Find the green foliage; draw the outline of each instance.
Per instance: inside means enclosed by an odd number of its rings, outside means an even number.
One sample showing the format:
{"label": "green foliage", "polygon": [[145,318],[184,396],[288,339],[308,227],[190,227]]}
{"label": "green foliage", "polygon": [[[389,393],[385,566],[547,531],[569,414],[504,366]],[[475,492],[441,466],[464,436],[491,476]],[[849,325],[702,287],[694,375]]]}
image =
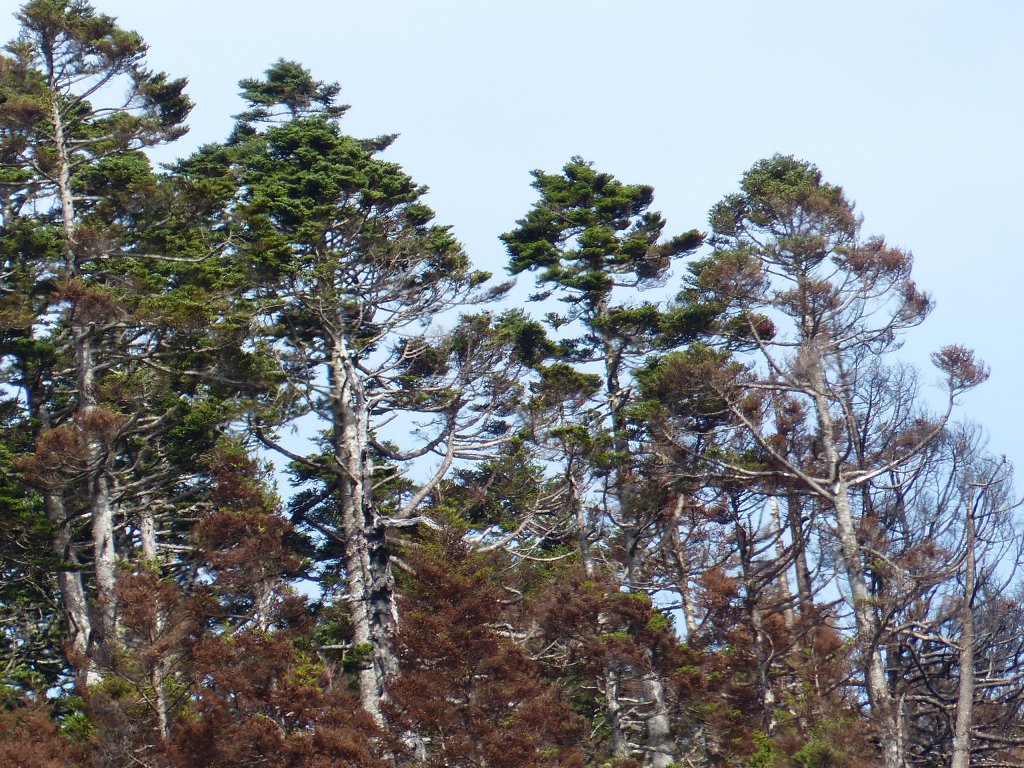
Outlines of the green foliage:
{"label": "green foliage", "polygon": [[275,116],[274,107],[285,107],[287,115],[292,118],[307,114],[322,114],[332,117],[340,117],[349,107],[333,103],[341,89],[338,85],[313,80],[309,72],[296,62],[279,59],[265,72],[266,80],[244,79],[238,83],[242,89],[241,95],[252,107],[238,117],[245,123],[269,119]]}
{"label": "green foliage", "polygon": [[60,562],[51,554],[52,523],[47,519],[40,494],[29,485],[19,468],[18,456],[26,450],[28,434],[20,429],[9,402],[2,402],[0,408],[7,422],[0,427],[0,561],[0,657],[3,661],[4,676],[0,683],[22,690],[40,690],[54,684],[67,668],[59,647],[63,626],[51,598],[56,586],[55,571]]}
{"label": "green foliage", "polygon": [[510,309],[497,318],[496,329],[500,339],[512,345],[517,357],[530,367],[540,366],[545,360],[558,355],[559,345],[548,336],[542,324],[532,319],[521,309]]}
{"label": "green foliage", "polygon": [[746,369],[742,364],[733,359],[727,351],[717,350],[701,343],[694,343],[681,350],[659,357],[651,357],[635,374],[639,387],[639,399],[630,407],[630,417],[639,422],[644,422],[655,431],[671,423],[672,429],[691,434],[705,434],[734,420],[731,398],[741,391]]}
{"label": "green foliage", "polygon": [[782,768],[785,756],[779,749],[771,737],[760,731],[756,731],[752,734],[755,750],[746,758],[745,763],[748,768]]}
{"label": "green foliage", "polygon": [[[692,761],[757,768],[845,768],[870,755],[879,734],[858,665],[864,649],[831,607],[784,593],[797,554],[817,560],[797,574],[813,581],[836,575],[826,496],[796,482],[821,462],[809,417],[794,393],[813,398],[800,352],[832,334],[858,355],[832,361],[831,375],[872,382],[840,407],[835,439],[848,438],[847,464],[815,483],[818,490],[868,466],[871,441],[882,443],[876,476],[864,476],[854,536],[875,583],[861,607],[886,611],[901,598],[888,572],[898,566],[942,597],[941,622],[922,595],[920,625],[941,628],[942,642],[903,637],[915,659],[936,659],[946,678],[937,683],[891,654],[889,674],[907,692],[907,738],[922,738],[919,685],[948,701],[960,628],[948,611],[960,598],[955,567],[941,584],[921,563],[961,561],[948,540],[916,545],[917,531],[895,531],[957,485],[927,459],[912,473],[892,470],[892,457],[932,427],[899,382],[886,382],[874,358],[931,307],[910,279],[911,257],[877,239],[861,242],[853,205],[810,164],[785,155],[758,161],[710,215],[710,252],[687,263],[683,289],[669,306],[638,299],[705,242],[697,230],[667,237],[649,186],[623,183],[576,156],[557,173],[532,172],[537,202],[503,239],[512,276],[533,272],[538,288],[528,307],[481,310],[508,290],[475,267],[450,228],[435,222],[422,185],[381,155],[395,137],[356,138],[343,130],[339,87],[282,58],[240,86],[246,105],[229,137],[165,168],[153,168],[146,150],[181,136],[190,107],[183,81],[146,69],[144,40],[82,0],[30,0],[17,15],[23,30],[0,57],[0,745],[0,763],[35,764],[284,765],[448,764],[633,767],[652,759],[644,730],[659,707],[670,724],[669,751],[690,750]],[[955,345],[934,356],[953,393],[983,381],[988,370]],[[1020,697],[993,689],[979,712],[1016,737]],[[263,450],[285,456],[294,491],[282,513]],[[681,645],[671,619],[676,592],[697,626]],[[856,422],[860,410],[891,413],[896,427],[876,434]],[[742,354],[776,344],[783,350],[763,375]],[[1016,680],[1021,653],[1007,661],[989,647],[983,663]],[[792,503],[791,520],[775,522],[760,508],[766,496]],[[103,547],[114,547],[116,589],[99,583]],[[862,323],[878,306],[890,312],[880,332]],[[937,517],[931,529],[954,541],[956,526]],[[909,494],[880,484],[933,483]],[[1014,602],[1004,595],[995,614],[1014,617]],[[988,721],[975,734],[1001,738]],[[113,613],[109,632],[91,621]],[[97,521],[110,510],[107,538]],[[993,638],[1015,633],[1005,621]]]}
{"label": "green foliage", "polygon": [[602,385],[602,379],[598,374],[585,373],[566,363],[554,363],[539,368],[540,379],[532,388],[539,397],[542,404],[548,407],[553,407],[567,402],[579,406],[599,391]]}
{"label": "green foliage", "polygon": [[59,731],[62,736],[73,743],[84,744],[89,742],[95,734],[95,728],[85,713],[80,711],[68,713],[60,722],[59,727]]}
{"label": "green foliage", "polygon": [[770,229],[778,227],[778,223],[794,217],[799,210],[809,217],[799,234],[777,230],[779,235],[777,255],[804,253],[811,260],[806,263],[806,268],[825,256],[827,251],[819,250],[821,243],[813,232],[835,232],[843,242],[854,235],[858,223],[840,187],[823,182],[820,171],[813,165],[790,156],[776,155],[771,158],[759,161],[741,179],[741,193],[726,196],[723,201],[712,208],[709,220],[715,233],[711,243],[717,245],[727,239],[741,237],[749,226]]}
{"label": "green foliage", "polygon": [[575,157],[564,166],[561,176],[534,170],[534,185],[542,199],[519,224],[519,229],[501,236],[510,253],[510,271],[514,274],[529,270],[539,270],[539,283],[568,289],[565,301],[582,306],[580,311],[592,311],[604,300],[616,284],[638,285],[656,280],[663,274],[671,259],[694,250],[702,240],[700,233],[692,232],[659,243],[665,223],[659,214],[647,211],[653,199],[653,189],[647,186],[623,184],[610,175],[598,172],[582,158]]}
{"label": "green foliage", "polygon": [[345,652],[343,660],[346,670],[356,670],[365,668],[370,664],[372,664],[374,648],[372,643],[355,644]]}
{"label": "green foliage", "polygon": [[863,755],[859,753],[856,736],[862,726],[849,717],[826,720],[815,727],[811,734],[811,738],[792,755],[791,761],[800,768],[844,768],[856,766],[862,761]]}
{"label": "green foliage", "polygon": [[663,632],[671,629],[671,622],[668,617],[661,613],[654,613],[649,617],[646,628],[654,632]]}
{"label": "green foliage", "polygon": [[[113,149],[127,149],[171,140],[184,132],[183,123],[191,108],[191,103],[183,93],[185,79],[169,79],[165,73],[154,73],[143,68],[142,61],[146,47],[139,34],[118,27],[114,18],[97,12],[84,0],[31,0],[22,7],[17,17],[22,26],[22,34],[8,47],[17,65],[4,70],[20,80],[18,89],[25,100],[16,105],[22,115],[33,98],[44,99],[43,82],[32,75],[33,69],[46,70],[48,57],[67,63],[57,74],[55,83],[61,96],[68,99],[68,107],[82,107],[68,113],[70,131],[84,130],[107,137],[91,148],[95,155],[109,154]],[[133,111],[118,110],[100,115],[89,112],[90,105],[69,89],[83,76],[102,86],[118,74],[127,77],[131,84]]]}

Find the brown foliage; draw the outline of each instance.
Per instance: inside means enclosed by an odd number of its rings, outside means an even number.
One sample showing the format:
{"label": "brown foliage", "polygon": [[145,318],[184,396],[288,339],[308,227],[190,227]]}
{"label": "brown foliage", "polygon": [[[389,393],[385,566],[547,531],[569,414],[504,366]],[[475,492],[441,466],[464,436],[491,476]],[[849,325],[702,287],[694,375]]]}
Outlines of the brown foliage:
{"label": "brown foliage", "polygon": [[963,390],[971,388],[985,381],[989,375],[989,371],[986,365],[976,358],[972,350],[959,345],[950,345],[944,347],[932,356],[933,363],[948,377],[950,389]]}
{"label": "brown foliage", "polygon": [[112,444],[127,421],[127,417],[101,407],[92,407],[82,411],[70,422],[42,432],[36,441],[35,452],[18,460],[15,464],[25,475],[28,482],[41,489],[56,489],[64,486],[94,469],[91,463],[97,460],[93,454],[95,445],[106,447]]}
{"label": "brown foliage", "polygon": [[287,592],[285,577],[296,574],[302,561],[287,545],[286,538],[291,531],[291,525],[277,514],[276,500],[263,483],[264,476],[259,466],[237,446],[227,444],[219,447],[209,463],[213,484],[209,496],[216,509],[196,525],[195,536],[202,553],[203,566],[215,577],[214,590],[222,602],[228,604],[237,622],[254,621],[257,627],[267,629],[273,621],[272,614],[285,621],[299,620],[305,610],[301,600]]}
{"label": "brown foliage", "polygon": [[[52,302],[67,302],[72,305],[75,321],[83,326],[104,322],[116,317],[119,312],[117,299],[108,289],[76,279],[63,281],[51,297]],[[86,249],[91,250],[97,245],[93,241],[97,235],[91,231],[81,227],[77,233],[79,250]]]}
{"label": "brown foliage", "polygon": [[399,641],[403,672],[391,687],[390,713],[394,720],[427,742],[426,766],[487,766],[491,768],[546,767],[582,767],[582,757],[575,745],[581,737],[581,722],[564,701],[557,688],[542,678],[540,668],[509,635],[502,597],[490,567],[482,557],[470,555],[454,537],[412,558],[418,579],[403,599],[403,625]]}
{"label": "brown foliage", "polygon": [[222,445],[210,460],[212,512],[196,527],[197,561],[213,579],[187,597],[179,585],[145,569],[122,573],[118,583],[123,634],[119,645],[106,653],[103,682],[89,690],[88,711],[97,733],[96,766],[130,765],[136,760],[162,768],[248,767],[313,768],[342,765],[354,768],[379,768],[384,754],[396,751],[362,710],[344,675],[319,658],[311,635],[312,617],[303,599],[289,592],[286,577],[300,562],[284,541],[291,527],[275,513],[276,499],[266,490],[260,468],[236,445]]}
{"label": "brown foliage", "polygon": [[176,768],[247,768],[253,764],[273,768],[323,768],[340,765],[356,768],[377,768],[384,765],[380,758],[384,744],[371,719],[359,707],[355,694],[333,678],[317,658],[297,647],[297,638],[290,633],[249,630],[230,636],[208,636],[196,648],[189,666],[189,677],[195,686],[193,701],[177,721],[171,747],[171,764]]}
{"label": "brown foliage", "polygon": [[11,706],[0,713],[0,765],[15,768],[83,768],[89,764],[89,745],[73,744],[60,735],[55,723],[44,706],[34,702]]}
{"label": "brown foliage", "polygon": [[[680,644],[667,617],[654,608],[646,593],[622,591],[614,582],[589,578],[581,569],[565,569],[539,591],[526,607],[530,621],[534,621],[539,632],[532,645],[544,663],[546,673],[571,697],[574,709],[592,721],[590,737],[580,742],[589,762],[608,764],[614,746],[606,725],[607,713],[604,693],[608,677],[615,677],[621,701],[644,701],[643,684],[645,677],[653,674],[663,683],[666,706],[674,737],[684,742],[695,726],[694,713],[695,693],[704,691],[704,678],[699,666],[700,653],[691,647]],[[642,729],[642,721],[634,723]]]}
{"label": "brown foliage", "polygon": [[256,765],[285,768],[317,768],[341,765],[363,768],[382,766],[381,755],[392,749],[363,710],[344,677],[316,655],[310,635],[312,620],[304,600],[288,591],[285,577],[299,567],[301,561],[285,544],[291,526],[276,514],[276,499],[267,491],[260,468],[239,446],[222,445],[209,462],[213,484],[209,496],[217,508],[197,526],[196,537],[201,547],[200,561],[214,578],[204,601],[195,603],[196,622],[209,625],[191,648],[182,676],[190,699],[176,717],[167,751],[173,768],[239,767]]}

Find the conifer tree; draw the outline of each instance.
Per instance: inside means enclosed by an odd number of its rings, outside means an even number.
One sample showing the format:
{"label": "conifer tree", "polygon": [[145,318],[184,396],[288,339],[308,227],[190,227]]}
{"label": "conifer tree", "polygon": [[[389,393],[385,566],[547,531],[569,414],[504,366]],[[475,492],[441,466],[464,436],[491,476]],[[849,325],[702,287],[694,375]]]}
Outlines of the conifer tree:
{"label": "conifer tree", "polygon": [[[625,184],[576,157],[556,173],[533,172],[537,202],[503,239],[512,275],[533,271],[538,285],[529,307],[489,311],[508,286],[493,287],[424,202],[426,190],[383,155],[395,137],[355,138],[344,132],[340,88],[283,59],[240,86],[246,104],[228,138],[157,171],[146,151],[181,137],[190,106],[181,81],[147,69],[145,42],[82,0],[28,0],[17,15],[22,33],[0,53],[0,764],[44,768],[270,766],[286,768],[433,766],[667,768],[671,765],[921,768],[1018,765],[1024,743],[1024,613],[1017,569],[1023,556],[1010,466],[984,453],[980,432],[949,422],[957,398],[989,375],[968,349],[949,345],[933,355],[944,385],[937,413],[915,369],[894,359],[904,332],[926,319],[932,303],[913,283],[911,254],[864,235],[851,202],[811,164],[781,155],[757,163],[711,212],[710,252],[690,264],[675,304],[643,300],[706,240],[698,231],[668,238],[650,187]],[[293,484],[282,503],[273,482]]]}
{"label": "conifer tree", "polygon": [[[549,312],[545,319],[560,338],[562,360],[541,369],[540,396],[549,409],[562,409],[562,420],[539,439],[561,454],[564,504],[577,529],[577,541],[585,570],[593,576],[599,564],[592,547],[595,531],[613,525],[623,532],[617,564],[625,584],[635,589],[643,558],[643,536],[652,522],[642,514],[633,478],[635,466],[626,409],[632,397],[631,367],[659,346],[688,338],[706,322],[705,316],[682,309],[666,313],[653,304],[623,300],[623,292],[638,291],[664,282],[674,260],[692,253],[704,239],[696,230],[663,240],[664,218],[650,210],[654,192],[650,186],[624,184],[576,156],[557,174],[533,172],[539,199],[514,230],[502,236],[510,257],[509,272],[536,271],[539,291],[533,298],[536,302],[554,296],[566,305],[565,313]],[[650,740],[664,742],[651,748],[663,754],[654,761],[660,767],[673,762],[660,682],[652,677],[647,682],[652,703],[647,717]],[[612,736],[617,757],[626,757],[630,749],[620,714],[615,670],[609,670],[605,682]],[[559,391],[572,405],[568,411],[552,399]]]}
{"label": "conifer tree", "polygon": [[402,625],[399,642],[402,671],[395,685],[392,705],[398,720],[425,742],[424,766],[476,765],[505,766],[533,765],[554,767],[582,765],[583,723],[569,705],[555,681],[542,675],[542,667],[507,628],[518,622],[513,614],[523,607],[505,601],[500,578],[502,560],[494,554],[475,553],[454,529],[431,535],[409,558],[417,576],[402,596]]}
{"label": "conifer tree", "polygon": [[[591,473],[602,476],[601,505],[606,516],[623,514],[613,506],[621,503],[628,485],[630,450],[626,407],[632,394],[631,366],[661,344],[677,342],[699,330],[705,319],[681,309],[671,313],[662,312],[655,304],[634,302],[631,293],[664,283],[674,260],[692,253],[703,240],[696,231],[662,240],[665,222],[660,214],[649,210],[654,195],[650,186],[626,185],[576,156],[556,175],[534,170],[534,186],[541,197],[514,230],[502,236],[510,256],[509,271],[513,274],[535,270],[539,292],[532,297],[536,302],[554,297],[566,305],[565,313],[550,312],[544,317],[561,344],[561,363],[546,371],[546,378],[555,378],[564,389],[568,377],[584,375],[571,388],[590,401],[592,423],[586,427],[587,439],[598,448]],[[632,577],[638,552],[635,543],[626,541],[624,558],[628,581]],[[583,551],[584,566],[593,568],[591,553]],[[587,380],[595,375],[600,386],[596,388]]]}
{"label": "conifer tree", "polygon": [[267,474],[240,444],[222,441],[208,458],[210,511],[195,528],[198,555],[211,580],[192,603],[194,620],[206,626],[186,642],[177,677],[179,695],[165,747],[168,765],[178,768],[262,765],[308,767],[342,764],[362,768],[381,768],[390,741],[376,727],[371,717],[360,709],[357,696],[342,669],[320,656],[314,634],[313,615],[305,600],[293,591],[289,582],[302,572],[303,563],[292,547],[296,538],[290,523],[281,516],[278,500],[267,485]]}
{"label": "conifer tree", "polygon": [[[942,431],[957,395],[985,380],[987,372],[964,347],[948,346],[933,356],[946,381],[946,410],[931,417],[916,403],[917,384],[905,368],[887,368],[883,357],[899,345],[899,333],[924,321],[932,303],[911,281],[911,255],[886,245],[882,238],[861,239],[859,220],[839,187],[825,183],[816,167],[786,156],[757,162],[743,177],[740,193],[728,196],[711,210],[713,254],[694,265],[685,301],[725,306],[726,313],[717,331],[725,342],[742,332],[754,341],[757,355],[750,369],[707,371],[705,387],[721,400],[764,455],[764,464],[747,465],[724,456],[715,460],[742,480],[783,477],[824,503],[835,527],[836,542],[863,658],[865,684],[885,766],[894,768],[905,761],[905,724],[887,672],[885,636],[887,620],[871,590],[878,549],[871,544],[882,536],[883,503],[894,479],[912,477],[911,468],[923,458]],[[786,453],[767,427],[773,421],[763,418],[782,403],[782,397],[799,399],[804,406],[813,436],[810,455],[798,458]]]}
{"label": "conifer tree", "polygon": [[[0,136],[5,164],[3,184],[4,248],[19,312],[10,325],[6,355],[27,407],[24,417],[38,436],[34,454],[24,462],[26,477],[40,489],[53,534],[54,554],[64,563],[58,572],[63,611],[71,630],[72,654],[80,671],[103,639],[115,636],[118,495],[112,477],[116,442],[133,417],[108,401],[105,386],[114,372],[113,349],[130,341],[121,337],[121,295],[132,288],[124,273],[124,256],[134,245],[124,204],[128,195],[143,195],[151,172],[140,150],[179,137],[191,104],[183,94],[184,82],[144,69],[144,41],[80,0],[32,0],[18,12],[22,32],[8,47],[0,68],[6,99],[0,107]],[[75,536],[84,520],[91,538],[90,567],[96,592],[90,596],[81,575],[82,556]]]}
{"label": "conifer tree", "polygon": [[[345,109],[335,103],[338,88],[317,82],[299,66],[279,60],[263,80],[243,80],[243,94],[250,103],[226,146],[206,148],[186,165],[212,183],[234,184],[238,192],[231,204],[238,256],[252,284],[241,296],[254,307],[251,345],[273,364],[279,384],[251,417],[252,432],[263,444],[289,460],[300,488],[291,505],[292,518],[321,542],[321,567],[333,574],[351,611],[349,645],[358,658],[362,707],[383,723],[381,704],[397,666],[394,644],[397,613],[388,531],[428,522],[422,510],[439,483],[460,460],[485,458],[508,439],[506,419],[518,397],[513,349],[501,340],[488,313],[460,316],[457,311],[490,296],[482,287],[489,275],[475,271],[449,229],[432,223],[433,213],[421,200],[425,191],[396,166],[377,157],[394,137],[360,140],[344,134],[338,121]],[[278,433],[299,420],[317,430],[313,450],[291,446]],[[414,481],[401,468],[417,462],[426,476]]]}

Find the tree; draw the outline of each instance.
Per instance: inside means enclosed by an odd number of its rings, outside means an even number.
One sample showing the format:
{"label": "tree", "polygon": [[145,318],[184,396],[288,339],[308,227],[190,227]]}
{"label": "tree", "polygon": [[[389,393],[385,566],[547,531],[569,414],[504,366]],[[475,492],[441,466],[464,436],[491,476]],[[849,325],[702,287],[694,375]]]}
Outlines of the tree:
{"label": "tree", "polygon": [[[906,494],[906,509],[914,527],[921,532],[915,546],[891,553],[889,581],[913,597],[882,596],[893,615],[894,632],[899,640],[898,652],[891,655],[890,676],[901,685],[900,694],[906,702],[909,762],[922,765],[967,765],[999,760],[1015,747],[1020,698],[1016,668],[1021,646],[1014,635],[1019,608],[1014,595],[1001,595],[1016,577],[1022,552],[1012,519],[1018,504],[1012,490],[1012,474],[1005,461],[984,454],[980,430],[966,426],[950,428],[937,444],[938,459],[933,477],[921,477]],[[898,527],[890,537],[901,538]]]}
{"label": "tree", "polygon": [[209,458],[211,512],[197,525],[196,536],[203,567],[213,580],[195,604],[196,618],[206,626],[188,648],[180,683],[188,692],[175,714],[168,752],[174,767],[269,765],[310,767],[338,763],[366,768],[383,766],[384,740],[368,715],[359,709],[358,700],[342,671],[320,657],[313,634],[313,616],[305,600],[294,592],[288,582],[302,571],[302,560],[292,548],[296,534],[280,514],[278,498],[267,488],[267,474],[238,443],[223,442]]}
{"label": "tree", "polygon": [[[567,305],[566,313],[549,312],[545,321],[560,337],[562,364],[548,371],[548,379],[556,375],[560,381],[573,374],[573,365],[599,377],[600,389],[573,387],[591,398],[588,433],[595,446],[603,446],[591,461],[597,465],[593,470],[604,476],[602,496],[607,517],[611,500],[619,502],[626,489],[630,454],[626,407],[631,397],[630,367],[659,346],[692,336],[705,323],[706,315],[681,309],[666,314],[653,303],[620,302],[623,291],[641,290],[663,283],[674,260],[691,254],[703,241],[696,230],[662,240],[666,220],[649,209],[654,197],[650,186],[624,184],[609,174],[600,172],[576,156],[557,174],[532,172],[540,198],[514,230],[502,236],[510,256],[509,271],[513,274],[535,270],[540,291],[532,298],[537,301],[554,296]],[[626,544],[627,578],[632,578],[638,547]],[[592,556],[585,546],[582,555],[586,568],[593,569]],[[612,516],[622,511],[611,509]]]}
{"label": "tree", "polygon": [[582,720],[573,712],[555,682],[541,675],[541,667],[508,629],[516,621],[499,579],[501,560],[493,554],[474,553],[455,530],[433,534],[410,554],[415,573],[402,597],[402,625],[399,642],[402,672],[394,685],[391,706],[396,711],[394,719],[427,743],[422,765],[431,766],[581,766]]}
{"label": "tree", "polygon": [[[132,291],[123,260],[135,244],[124,202],[133,195],[145,199],[152,176],[141,150],[180,136],[191,104],[183,94],[184,82],[144,69],[145,44],[137,34],[125,30],[81,0],[31,0],[17,14],[23,31],[7,48],[0,69],[6,99],[0,107],[0,145],[5,163],[3,183],[3,239],[12,287],[19,297],[8,304],[19,309],[8,324],[5,357],[36,437],[35,455],[25,460],[26,477],[41,489],[53,534],[54,553],[64,564],[58,574],[63,612],[72,630],[72,657],[81,672],[104,639],[115,636],[118,495],[111,475],[117,443],[134,419],[108,399],[106,390],[114,371],[113,350],[134,341],[124,330],[122,298]],[[87,520],[95,588],[94,600],[88,596],[75,531]],[[90,604],[97,608],[98,624],[90,614]]]}
{"label": "tree", "polygon": [[[624,583],[634,588],[643,550],[640,541],[649,522],[639,518],[640,505],[629,502],[632,471],[627,407],[631,397],[630,367],[660,345],[689,337],[704,324],[706,315],[681,309],[667,314],[651,303],[619,303],[623,290],[639,290],[663,283],[674,260],[692,253],[703,241],[696,230],[662,240],[666,220],[649,209],[654,195],[650,186],[624,184],[576,156],[556,175],[534,170],[534,187],[541,197],[514,230],[502,236],[508,251],[511,274],[535,270],[540,291],[532,298],[538,302],[554,295],[568,307],[566,313],[547,313],[546,323],[561,334],[561,361],[541,370],[540,399],[548,410],[561,407],[560,420],[539,440],[560,454],[564,504],[577,529],[577,541],[585,570],[594,576],[598,563],[591,546],[596,530],[613,521],[624,532],[621,561]],[[629,750],[615,692],[617,685],[610,672],[605,684],[616,756],[625,758]],[[663,706],[653,705],[647,724],[660,734],[665,730]],[[662,683],[652,678],[646,682],[654,699],[662,697]],[[551,397],[560,390],[570,405],[568,411]],[[655,760],[656,765],[668,765],[674,758],[667,752]],[[668,744],[668,733],[655,737]]]}
{"label": "tree", "polygon": [[0,506],[4,510],[0,532],[0,583],[0,679],[6,685],[28,691],[56,685],[67,672],[67,665],[60,651],[62,632],[59,603],[55,600],[56,590],[55,568],[58,564],[50,549],[51,533],[40,495],[26,484],[23,475],[14,467],[15,457],[31,448],[30,437],[21,430],[16,406],[8,401],[6,410],[11,421],[2,432],[0,455]]}
{"label": "tree", "polygon": [[[396,166],[377,157],[393,137],[361,141],[343,134],[338,121],[343,109],[334,104],[337,87],[321,85],[291,63],[278,61],[261,81],[243,81],[244,93],[252,105],[225,146],[204,148],[187,166],[213,184],[224,178],[238,190],[230,205],[238,255],[253,282],[242,298],[254,306],[253,338],[243,343],[274,363],[279,385],[251,417],[252,432],[264,445],[290,460],[300,491],[291,504],[291,516],[323,544],[317,557],[338,576],[351,612],[349,642],[354,653],[369,659],[359,670],[361,705],[380,722],[388,680],[398,671],[394,645],[397,612],[388,531],[427,522],[421,513],[432,492],[459,461],[484,457],[508,439],[505,421],[517,399],[516,365],[511,348],[495,333],[495,319],[485,313],[457,316],[456,309],[487,299],[486,273],[476,272],[449,229],[431,223],[433,214],[421,199],[425,191]],[[282,427],[305,419],[319,426],[315,450],[292,449],[277,435]],[[401,469],[418,462],[426,477],[415,481]]]}
{"label": "tree", "polygon": [[0,714],[0,758],[5,764],[28,768],[67,768],[88,765],[89,747],[85,744],[76,744],[64,737],[51,717],[47,705],[38,699],[21,702],[4,701],[4,710]]}
{"label": "tree", "polygon": [[[755,341],[757,356],[750,369],[709,377],[707,388],[724,401],[735,420],[750,435],[771,466],[749,468],[723,457],[717,461],[740,478],[780,478],[798,485],[826,505],[832,519],[863,661],[865,684],[886,767],[894,768],[905,761],[904,725],[887,676],[884,640],[886,626],[870,590],[875,552],[871,547],[879,517],[873,505],[873,484],[907,474],[942,431],[957,395],[986,379],[987,372],[964,347],[946,347],[933,357],[946,379],[946,409],[932,418],[917,407],[915,379],[884,366],[884,355],[898,346],[899,333],[922,322],[932,303],[911,281],[911,255],[886,245],[882,238],[860,239],[860,222],[839,187],[825,183],[815,166],[780,155],[754,165],[742,178],[740,193],[729,195],[711,210],[713,254],[695,265],[683,300],[726,307],[717,332],[725,343],[741,334]],[[783,406],[783,397],[804,404],[813,436],[811,455],[797,458],[781,450],[762,417]]]}
{"label": "tree", "polygon": [[[556,173],[533,172],[537,201],[503,238],[512,275],[534,272],[538,287],[528,306],[502,310],[506,285],[493,286],[424,203],[426,190],[383,155],[395,137],[360,139],[345,134],[338,87],[283,59],[240,85],[246,104],[227,139],[155,170],[146,151],[181,135],[190,105],[182,81],[146,69],[144,41],[81,0],[28,0],[18,15],[23,31],[0,55],[0,762],[37,767],[382,766],[711,766],[920,768],[1019,765],[1024,743],[1024,612],[1017,570],[1022,556],[1011,468],[983,452],[981,432],[949,421],[958,396],[988,376],[969,349],[948,345],[933,356],[945,386],[936,401],[914,367],[894,361],[904,332],[925,320],[932,303],[912,282],[910,254],[863,235],[853,205],[810,164],[782,155],[759,162],[711,213],[710,251],[690,263],[675,303],[644,299],[706,240],[698,231],[669,238],[649,186],[625,184],[576,157]],[[293,483],[283,503],[273,481]]]}

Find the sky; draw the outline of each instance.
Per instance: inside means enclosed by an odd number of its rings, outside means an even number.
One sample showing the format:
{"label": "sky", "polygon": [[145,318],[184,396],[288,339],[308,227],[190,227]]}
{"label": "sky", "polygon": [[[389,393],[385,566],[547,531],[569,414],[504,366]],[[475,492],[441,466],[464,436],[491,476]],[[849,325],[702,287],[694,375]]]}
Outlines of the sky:
{"label": "sky", "polygon": [[[827,181],[842,185],[864,218],[864,231],[915,253],[915,279],[938,303],[934,314],[908,337],[903,357],[926,368],[930,351],[954,342],[974,348],[993,370],[990,381],[964,397],[958,415],[981,423],[990,434],[990,451],[1009,456],[1024,474],[1024,411],[1018,395],[1024,376],[1021,348],[1024,150],[1024,103],[1022,99],[1024,3],[1007,0],[970,3],[936,0],[838,2],[739,0],[618,0],[430,0],[93,0],[97,8],[139,32],[150,45],[149,66],[190,79],[189,93],[196,102],[189,135],[157,157],[166,161],[226,136],[238,111],[237,80],[260,75],[277,57],[298,60],[322,80],[340,82],[352,135],[401,134],[386,155],[431,189],[428,201],[462,241],[478,267],[502,274],[506,257],[499,239],[534,202],[530,170],[556,171],[575,154],[625,182],[651,184],[670,233],[707,228],[707,210],[723,196],[736,190],[741,174],[759,159],[783,152],[817,164]],[[11,14],[1,14],[0,39],[10,40],[18,29]],[[923,380],[938,382],[938,374],[925,369]]]}

